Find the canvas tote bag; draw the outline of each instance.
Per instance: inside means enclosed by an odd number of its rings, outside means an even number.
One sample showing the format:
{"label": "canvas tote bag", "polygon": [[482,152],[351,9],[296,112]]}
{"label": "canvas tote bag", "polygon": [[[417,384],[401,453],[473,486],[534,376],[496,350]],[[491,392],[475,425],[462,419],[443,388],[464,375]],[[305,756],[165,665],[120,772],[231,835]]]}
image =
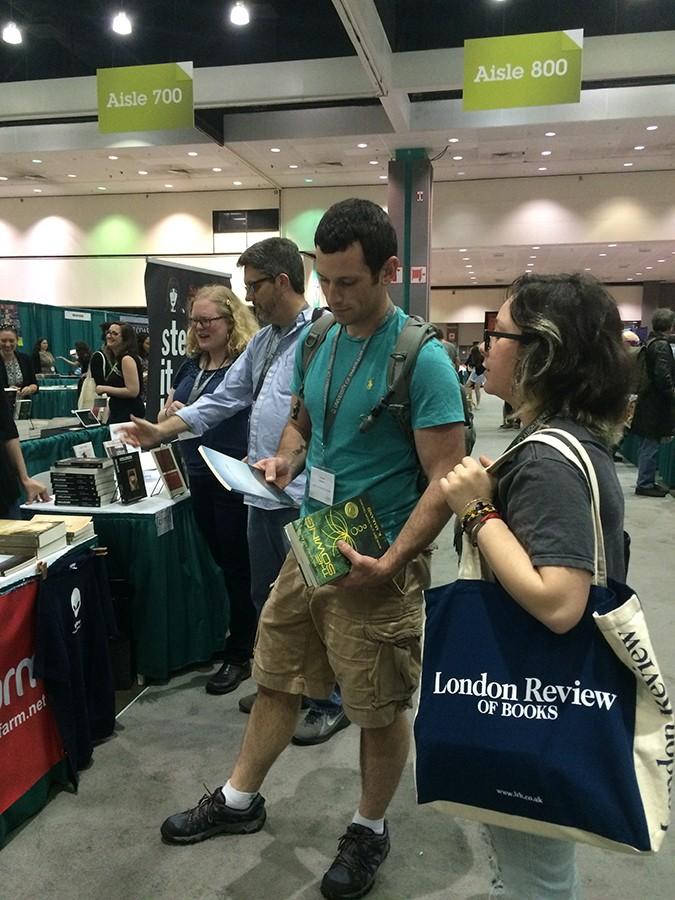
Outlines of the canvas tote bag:
{"label": "canvas tote bag", "polygon": [[[595,572],[585,615],[569,633],[556,635],[518,605],[486,570],[478,552],[465,537],[457,582],[427,591],[422,679],[415,725],[417,798],[420,804],[436,801],[449,813],[493,825],[630,852],[658,851],[668,826],[673,763],[674,733],[672,707],[647,629],[640,601],[630,587],[607,580],[597,480],[591,461],[582,445],[567,432],[546,428],[525,440],[549,443],[583,471],[589,483],[595,536]],[[492,470],[520,448],[518,444],[493,464]]]}

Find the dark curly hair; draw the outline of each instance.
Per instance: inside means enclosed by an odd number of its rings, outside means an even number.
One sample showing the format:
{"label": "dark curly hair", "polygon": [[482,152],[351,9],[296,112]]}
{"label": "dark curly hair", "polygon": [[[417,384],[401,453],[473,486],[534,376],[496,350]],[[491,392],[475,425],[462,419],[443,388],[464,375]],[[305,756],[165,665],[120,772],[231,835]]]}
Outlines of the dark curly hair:
{"label": "dark curly hair", "polygon": [[615,301],[603,285],[592,277],[580,274],[541,275],[532,273],[520,276],[509,288],[511,318],[527,337],[519,355],[514,376],[515,396],[520,407],[527,407],[538,415],[560,416],[577,420],[610,444],[623,421],[629,390],[629,358],[622,341],[622,324]]}
{"label": "dark curly hair", "polygon": [[324,253],[334,253],[343,251],[356,242],[360,243],[365,261],[374,279],[376,279],[385,262],[391,257],[397,255],[397,235],[389,217],[381,207],[369,200],[351,198],[333,204],[323,215],[316,230],[314,239],[315,245]]}

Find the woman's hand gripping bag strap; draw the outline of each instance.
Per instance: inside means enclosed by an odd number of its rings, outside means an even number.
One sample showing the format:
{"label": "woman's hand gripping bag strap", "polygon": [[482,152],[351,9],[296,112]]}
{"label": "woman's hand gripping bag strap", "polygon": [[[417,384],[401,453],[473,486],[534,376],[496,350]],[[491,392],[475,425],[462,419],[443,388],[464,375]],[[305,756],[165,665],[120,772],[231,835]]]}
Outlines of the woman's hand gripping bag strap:
{"label": "woman's hand gripping bag strap", "polygon": [[[597,479],[585,449],[570,434],[549,428],[525,439],[552,445],[583,472],[588,480],[595,534],[595,573],[584,617],[571,631],[558,636],[520,607],[488,573],[477,552],[465,537],[458,581],[427,591],[422,678],[414,729],[416,749],[415,777],[419,804],[436,801],[448,813],[503,827],[630,852],[657,851],[668,827],[674,739],[672,709],[646,626],[640,602],[628,586],[606,581]],[[522,446],[523,441],[493,463],[493,470]]]}

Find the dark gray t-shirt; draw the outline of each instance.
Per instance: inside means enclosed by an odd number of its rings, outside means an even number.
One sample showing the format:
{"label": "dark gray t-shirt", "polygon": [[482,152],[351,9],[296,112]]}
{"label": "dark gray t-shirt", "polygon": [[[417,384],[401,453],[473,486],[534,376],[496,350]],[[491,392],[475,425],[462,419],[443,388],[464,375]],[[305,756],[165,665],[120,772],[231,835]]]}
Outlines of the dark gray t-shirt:
{"label": "dark gray t-shirt", "polygon": [[[555,449],[543,444],[525,443],[499,470],[498,492],[497,497],[500,510],[509,527],[526,550],[534,566],[560,566],[583,569],[593,573],[594,557],[593,532],[589,490],[583,474]],[[572,434],[583,444],[593,463],[599,485],[601,518],[603,527],[608,576],[619,582],[625,581],[623,532],[624,500],[611,455],[607,448],[585,428],[570,420],[552,419],[546,426],[565,430]]]}

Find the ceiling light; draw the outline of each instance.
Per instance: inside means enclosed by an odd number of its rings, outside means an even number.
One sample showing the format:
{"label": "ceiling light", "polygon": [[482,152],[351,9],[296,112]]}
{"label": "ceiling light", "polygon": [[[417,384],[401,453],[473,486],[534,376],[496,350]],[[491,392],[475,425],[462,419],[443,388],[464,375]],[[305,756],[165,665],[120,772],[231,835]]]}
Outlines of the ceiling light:
{"label": "ceiling light", "polygon": [[250,18],[249,12],[242,0],[237,0],[237,1],[230,10],[230,22],[237,26],[243,26],[249,24]]}
{"label": "ceiling light", "polygon": [[132,33],[132,24],[125,11],[121,11],[115,15],[112,22],[112,30],[116,33],[122,35],[128,35]]}
{"label": "ceiling light", "polygon": [[313,183],[313,179],[311,178],[306,178],[304,179],[305,183]]}
{"label": "ceiling light", "polygon": [[187,154],[190,157],[196,157],[198,156],[198,152],[194,151],[188,151]]}
{"label": "ceiling light", "polygon": [[38,188],[36,188],[32,190],[34,191],[32,192],[38,193],[42,193],[42,189]]}
{"label": "ceiling light", "polygon": [[138,174],[143,176],[148,175],[148,171],[144,170],[138,170]]}
{"label": "ceiling light", "polygon": [[173,188],[173,184],[167,184],[169,183],[165,184],[164,183],[164,187],[168,189],[169,189]]}
{"label": "ceiling light", "polygon": [[108,158],[110,160],[117,160],[120,158],[116,155],[109,155]]}
{"label": "ceiling light", "polygon": [[465,268],[470,269],[473,267],[471,266],[473,265],[469,264],[465,266]]}
{"label": "ceiling light", "polygon": [[641,276],[644,274],[641,272],[636,272],[635,275],[637,276]]}
{"label": "ceiling light", "polygon": [[35,158],[37,159],[32,159],[31,162],[35,164],[41,164],[43,161],[40,159],[39,159]]}
{"label": "ceiling light", "polygon": [[645,145],[635,145],[633,149],[637,151],[640,151],[645,149]]}
{"label": "ceiling light", "polygon": [[657,262],[659,263],[663,263],[667,260],[663,259],[658,259]]}
{"label": "ceiling light", "polygon": [[464,176],[465,174],[465,172],[463,171],[458,171],[457,174],[459,176]]}
{"label": "ceiling light", "polygon": [[379,161],[377,160],[370,160],[369,163],[371,165],[378,165],[379,163]]}
{"label": "ceiling light", "polygon": [[646,129],[647,131],[651,131],[658,130],[658,125],[654,124],[647,126]]}
{"label": "ceiling light", "polygon": [[530,254],[529,259],[535,259],[538,257],[535,255],[531,255]]}
{"label": "ceiling light", "polygon": [[236,180],[232,182],[234,186],[241,186],[242,184],[242,182],[238,180]]}
{"label": "ceiling light", "polygon": [[455,161],[461,161],[463,158],[463,156],[457,155],[456,155],[451,158]]}
{"label": "ceiling light", "polygon": [[389,177],[386,175],[380,175],[378,176],[380,180],[385,180]]}
{"label": "ceiling light", "polygon": [[281,151],[281,149],[277,147],[272,147],[271,149],[270,147],[270,152],[275,153],[280,153]]}
{"label": "ceiling light", "polygon": [[633,279],[633,277],[627,277],[626,281],[632,281]]}
{"label": "ceiling light", "polygon": [[212,171],[215,173],[217,173],[222,172],[222,168],[220,167],[212,167]]}
{"label": "ceiling light", "polygon": [[543,166],[539,167],[538,166],[538,171],[545,172],[543,171],[547,171],[547,167]]}
{"label": "ceiling light", "polygon": [[298,164],[289,164],[289,168],[292,169],[297,169],[299,168]]}
{"label": "ceiling light", "polygon": [[75,174],[70,174],[70,172],[67,176],[67,177],[71,178],[75,178],[78,176]]}
{"label": "ceiling light", "polygon": [[635,164],[632,162],[624,162],[623,165],[625,167],[631,167]]}
{"label": "ceiling light", "polygon": [[21,32],[14,22],[10,22],[3,28],[2,37],[4,42],[17,45],[22,43],[22,37]]}
{"label": "ceiling light", "polygon": [[470,257],[462,257],[463,261],[469,261]]}
{"label": "ceiling light", "polygon": [[100,191],[106,191],[107,189],[107,188],[103,186],[99,186],[96,188]]}
{"label": "ceiling light", "polygon": [[549,132],[545,132],[545,136],[549,137],[553,137],[556,136],[556,132],[552,131],[547,131]]}
{"label": "ceiling light", "polygon": [[540,249],[540,246],[538,245],[536,245],[531,247],[532,250],[536,250]]}
{"label": "ceiling light", "polygon": [[0,176],[0,181],[7,181],[8,179],[8,177],[6,176]]}
{"label": "ceiling light", "polygon": [[548,150],[545,150],[541,152],[542,157],[543,156],[548,156],[552,155],[552,151]]}
{"label": "ceiling light", "polygon": [[607,255],[607,254],[603,252],[598,254],[600,258],[601,257],[606,257]]}
{"label": "ceiling light", "polygon": [[652,270],[653,268],[653,266],[645,266],[646,270]]}
{"label": "ceiling light", "polygon": [[[459,248],[458,252],[467,252],[467,248]],[[675,251],[672,252],[675,253]]]}
{"label": "ceiling light", "polygon": [[617,244],[615,243],[610,243],[607,245],[609,248],[613,248],[617,246]]}
{"label": "ceiling light", "polygon": [[591,267],[585,267],[584,271],[591,271]]}
{"label": "ceiling light", "polygon": [[360,149],[366,149],[368,146],[368,144],[366,143],[358,143],[357,146]]}
{"label": "ceiling light", "polygon": [[448,139],[448,143],[455,143],[459,142],[459,139],[455,137],[453,137]]}

